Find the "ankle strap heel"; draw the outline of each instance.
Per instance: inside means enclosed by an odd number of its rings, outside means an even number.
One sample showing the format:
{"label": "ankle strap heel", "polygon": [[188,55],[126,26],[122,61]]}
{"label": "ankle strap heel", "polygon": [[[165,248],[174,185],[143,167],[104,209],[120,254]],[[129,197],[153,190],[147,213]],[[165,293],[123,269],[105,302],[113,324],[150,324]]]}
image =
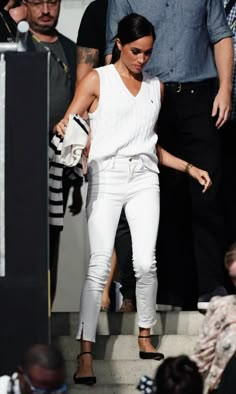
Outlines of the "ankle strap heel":
{"label": "ankle strap heel", "polygon": [[79,361],[80,357],[81,356],[85,354],[90,354],[92,357],[92,352],[81,352],[81,353],[77,355],[77,361]]}
{"label": "ankle strap heel", "polygon": [[[161,360],[164,358],[164,354],[163,354],[159,352],[151,352],[139,351],[139,357],[142,359],[150,360],[151,359],[160,361]],[[151,335],[139,335],[138,338],[141,339],[146,339],[151,338]]]}
{"label": "ankle strap heel", "polygon": [[[75,374],[79,372],[78,371],[74,373],[73,378],[75,384],[81,384],[89,386],[94,386],[92,385],[96,384],[96,377],[94,376],[89,376],[81,377],[83,376],[78,376]],[[80,356],[87,354],[90,354],[92,357],[92,352],[82,352],[77,356],[78,364],[80,364]]]}

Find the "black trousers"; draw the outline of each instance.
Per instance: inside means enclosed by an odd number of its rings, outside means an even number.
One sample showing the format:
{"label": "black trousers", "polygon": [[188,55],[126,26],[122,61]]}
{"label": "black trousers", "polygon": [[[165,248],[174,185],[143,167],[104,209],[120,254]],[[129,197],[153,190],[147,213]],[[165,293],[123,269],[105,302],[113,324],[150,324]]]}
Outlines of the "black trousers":
{"label": "black trousers", "polygon": [[56,293],[57,281],[58,263],[59,255],[59,251],[60,239],[61,231],[60,227],[50,225],[49,228],[49,257],[50,279],[50,295],[51,305],[53,304],[55,297]]}
{"label": "black trousers", "polygon": [[117,261],[119,268],[120,279],[121,287],[120,291],[124,298],[131,299],[135,302],[135,296],[136,280],[134,274],[132,260],[132,247],[131,236],[127,220],[125,215],[124,208],[122,210],[117,230],[115,241],[115,248],[117,257]]}
{"label": "black trousers", "polygon": [[[163,167],[160,174],[161,206],[161,220],[160,224],[161,240],[158,246],[161,251],[165,250],[165,261],[160,260],[162,271],[166,271],[166,277],[171,276],[173,283],[182,283],[182,292],[186,284],[186,278],[183,280],[184,269],[180,267],[182,259],[185,260],[187,249],[187,255],[192,257],[196,265],[198,288],[198,296],[212,290],[223,283],[223,220],[220,190],[221,174],[221,161],[220,132],[215,127],[215,120],[211,116],[215,90],[214,81],[210,80],[203,83],[184,84],[181,89],[173,84],[168,84],[165,89],[164,99],[158,123],[158,133],[160,145],[171,153],[199,167],[208,171],[213,182],[212,186],[206,193],[202,194],[202,187],[193,179],[185,174]],[[181,233],[185,238],[180,243],[182,249],[178,247],[177,241],[181,238]],[[171,213],[171,220],[167,221]],[[164,231],[166,237],[162,236]]]}
{"label": "black trousers", "polygon": [[214,393],[222,394],[234,394],[236,391],[236,356],[235,353],[231,359],[230,359],[225,368],[222,375],[218,390],[213,393],[216,394]]}
{"label": "black trousers", "polygon": [[[224,237],[225,245],[225,252],[232,243],[236,241],[236,178],[234,175],[236,171],[236,156],[235,152],[236,140],[236,121],[228,121],[223,127],[221,132],[222,152],[222,181],[223,203],[223,208],[225,223]],[[235,293],[235,289],[226,271],[225,280],[226,286],[229,293]]]}
{"label": "black trousers", "polygon": [[[50,294],[51,306],[53,303],[55,298],[57,286],[57,280],[58,266],[59,254],[60,238],[62,230],[60,226],[56,226],[50,225],[49,228],[49,257],[50,279]],[[70,189],[71,183],[64,175],[63,180],[63,208],[65,213],[67,203]]]}
{"label": "black trousers", "polygon": [[222,169],[223,167],[222,176],[223,204],[224,215],[225,219],[225,231],[224,233],[225,237],[226,249],[234,242],[236,241],[236,178],[235,174],[236,168],[236,155],[235,151],[236,143],[236,121],[228,121],[224,126],[221,133],[222,151]]}

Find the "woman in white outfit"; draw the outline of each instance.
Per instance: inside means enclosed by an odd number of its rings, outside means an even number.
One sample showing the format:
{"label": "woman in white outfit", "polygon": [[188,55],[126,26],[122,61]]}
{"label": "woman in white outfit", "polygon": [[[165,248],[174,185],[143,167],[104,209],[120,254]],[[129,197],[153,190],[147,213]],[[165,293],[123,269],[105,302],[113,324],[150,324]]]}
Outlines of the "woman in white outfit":
{"label": "woman in white outfit", "polygon": [[208,173],[193,166],[185,161],[173,156],[157,145],[157,136],[155,128],[160,109],[163,92],[163,85],[159,80],[141,71],[151,56],[155,35],[153,25],[145,18],[136,14],[130,14],[120,21],[114,49],[115,63],[110,65],[93,70],[80,82],[72,102],[64,118],[55,128],[63,136],[69,113],[76,113],[82,116],[87,109],[91,130],[91,144],[88,161],[88,176],[89,182],[87,200],[87,214],[91,256],[87,275],[81,296],[80,317],[77,339],[81,341],[81,353],[79,357],[79,366],[74,376],[75,383],[94,384],[96,379],[93,373],[91,348],[95,338],[97,323],[100,310],[102,293],[108,277],[115,236],[122,207],[124,207],[132,236],[133,262],[136,279],[136,290],[139,334],[138,341],[140,358],[161,360],[164,356],[156,351],[150,340],[150,329],[156,324],[156,303],[157,283],[155,250],[159,220],[159,194],[158,159],[162,164],[181,171],[185,171],[203,186],[203,193],[207,190],[211,183]]}

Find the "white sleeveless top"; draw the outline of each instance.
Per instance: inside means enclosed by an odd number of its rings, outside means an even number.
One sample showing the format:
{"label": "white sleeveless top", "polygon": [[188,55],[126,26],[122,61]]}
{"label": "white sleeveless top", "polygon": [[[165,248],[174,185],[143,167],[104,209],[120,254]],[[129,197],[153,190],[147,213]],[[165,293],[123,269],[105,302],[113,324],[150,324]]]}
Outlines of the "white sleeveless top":
{"label": "white sleeveless top", "polygon": [[95,69],[99,73],[100,85],[100,95],[97,109],[93,113],[89,113],[89,117],[91,130],[91,146],[89,156],[89,162],[94,161],[102,161],[114,156],[128,157],[137,156],[141,156],[146,163],[148,167],[157,169],[157,160],[156,151],[157,135],[154,129],[157,120],[161,105],[160,84],[159,79],[143,72],[143,79],[140,90],[136,96],[132,95],[122,80],[119,74],[113,64]]}

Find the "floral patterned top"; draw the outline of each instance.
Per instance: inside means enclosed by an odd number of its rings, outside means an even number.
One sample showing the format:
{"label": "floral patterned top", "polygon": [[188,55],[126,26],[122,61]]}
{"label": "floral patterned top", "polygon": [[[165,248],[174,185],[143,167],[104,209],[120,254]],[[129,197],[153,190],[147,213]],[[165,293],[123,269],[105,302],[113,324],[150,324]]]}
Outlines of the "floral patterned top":
{"label": "floral patterned top", "polygon": [[202,373],[205,383],[205,388],[204,393],[209,393],[218,387],[224,368],[236,350],[236,295],[231,295],[227,296],[221,297],[218,296],[211,299],[198,340],[195,346],[194,353],[191,357],[197,364],[200,372]]}

